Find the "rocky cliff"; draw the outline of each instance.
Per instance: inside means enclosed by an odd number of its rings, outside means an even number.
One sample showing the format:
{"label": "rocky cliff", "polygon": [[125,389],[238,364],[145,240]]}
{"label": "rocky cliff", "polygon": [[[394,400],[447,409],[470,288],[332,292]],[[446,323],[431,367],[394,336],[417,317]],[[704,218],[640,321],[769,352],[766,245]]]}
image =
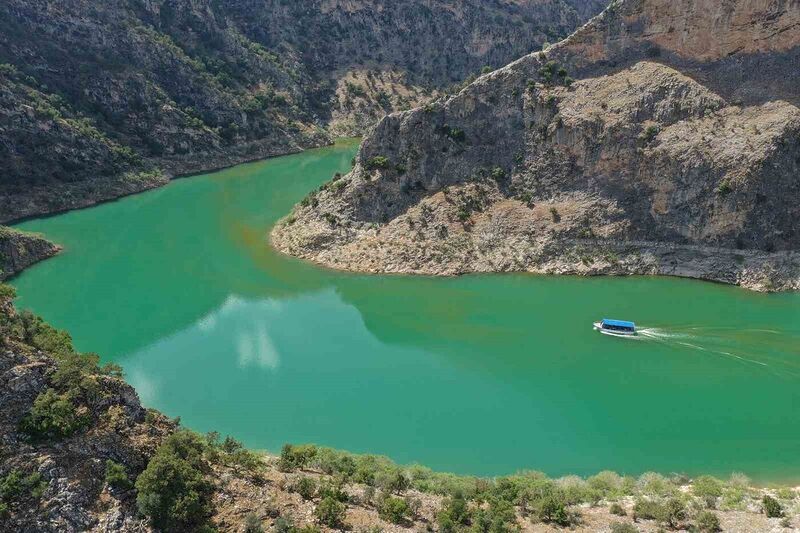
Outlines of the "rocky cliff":
{"label": "rocky cliff", "polygon": [[59,252],[60,248],[51,242],[38,235],[14,230],[0,225],[0,280],[4,280],[23,270],[34,263],[52,256]]}
{"label": "rocky cliff", "polygon": [[602,0],[518,0],[501,2],[426,0],[398,3],[373,0],[310,0],[296,3],[279,0],[121,0],[112,2],[73,0],[10,0],[0,4],[0,157],[5,163],[0,179],[0,222],[77,207],[161,185],[170,176],[221,167],[252,159],[292,152],[330,142],[329,125],[334,134],[355,134],[391,110],[410,108],[487,65],[497,66],[567,34],[601,8]]}
{"label": "rocky cliff", "polygon": [[800,111],[797,106],[800,91],[800,3],[795,1],[695,0],[677,3],[660,0],[619,0],[565,41],[478,79],[456,95],[382,120],[363,143],[354,172],[307,198],[272,233],[272,243],[281,250],[334,267],[364,271],[442,274],[500,271],[588,274],[667,274],[715,280],[763,290],[800,288]]}

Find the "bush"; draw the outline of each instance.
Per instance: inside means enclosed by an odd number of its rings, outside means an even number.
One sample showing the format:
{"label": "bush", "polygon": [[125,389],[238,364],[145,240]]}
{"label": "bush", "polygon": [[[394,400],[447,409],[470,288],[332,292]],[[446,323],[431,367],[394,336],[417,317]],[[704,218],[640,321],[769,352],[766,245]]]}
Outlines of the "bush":
{"label": "bush", "polygon": [[616,473],[611,471],[604,471],[588,478],[587,482],[590,488],[599,492],[605,498],[622,496],[624,494],[623,487],[623,478]]}
{"label": "bush", "polygon": [[626,516],[627,514],[625,510],[620,504],[616,503],[615,503],[610,506],[609,511],[612,514],[618,516]]}
{"label": "bush", "polygon": [[611,533],[637,533],[640,531],[633,525],[628,523],[619,522],[611,524]]}
{"label": "bush", "polygon": [[653,125],[647,127],[642,135],[642,139],[645,143],[649,143],[653,141],[658,135],[660,131],[660,127]]}
{"label": "bush", "polygon": [[83,412],[65,395],[60,395],[53,389],[48,389],[36,398],[30,412],[22,420],[20,424],[20,430],[36,440],[55,440],[68,437],[88,425],[90,420],[87,414]]}
{"label": "bush", "polygon": [[384,156],[379,155],[371,158],[367,161],[365,166],[369,170],[384,169],[389,168],[390,162],[388,158]]}
{"label": "bush", "polygon": [[129,490],[133,485],[124,466],[112,460],[107,460],[105,468],[105,482],[112,487],[119,490]]}
{"label": "bush", "polygon": [[563,495],[557,491],[551,491],[533,504],[534,515],[543,522],[550,523],[554,523],[564,526],[569,525],[570,519],[566,509]]}
{"label": "bush", "polygon": [[762,506],[765,513],[767,517],[772,518],[777,518],[783,516],[783,509],[780,503],[774,498],[768,495],[764,495],[762,499]]}
{"label": "bush", "polygon": [[558,211],[556,207],[551,207],[550,210],[551,217],[553,221],[553,222],[557,223],[561,221],[561,216]]}
{"label": "bush", "polygon": [[733,189],[730,182],[726,179],[719,183],[716,189],[716,193],[721,196],[725,196],[732,192]]}
{"label": "bush", "polygon": [[722,496],[722,483],[714,477],[708,476],[700,476],[692,483],[692,492],[704,501],[707,507],[715,509],[717,500]]}
{"label": "bush", "polygon": [[344,520],[346,515],[346,508],[344,504],[330,496],[326,496],[321,501],[315,510],[315,516],[320,523],[334,529],[343,527]]}
{"label": "bush", "polygon": [[313,459],[317,452],[317,448],[312,445],[295,446],[287,444],[283,446],[278,463],[278,467],[281,472],[289,472],[306,467],[311,459]]}
{"label": "bush", "polygon": [[460,526],[467,526],[470,522],[470,514],[466,498],[459,492],[444,501],[442,509],[437,514],[437,522],[442,532],[453,531]]}
{"label": "bush", "polygon": [[261,524],[261,521],[257,515],[253,513],[249,513],[251,514],[246,515],[244,523],[244,533],[264,533],[264,530]]}
{"label": "bush", "polygon": [[385,496],[379,503],[378,511],[381,518],[395,524],[404,524],[410,512],[407,502],[403,499],[392,496]]}
{"label": "bush", "polygon": [[315,496],[317,489],[316,482],[312,478],[304,476],[300,478],[294,486],[293,489],[296,492],[305,500],[311,500]]}
{"label": "bush", "polygon": [[146,468],[137,479],[135,485],[138,492],[137,503],[140,512],[147,517],[155,527],[168,531],[197,529],[205,524],[213,512],[211,500],[214,488],[211,482],[205,479],[210,470],[204,456],[207,451],[207,446],[199,436],[186,430],[180,430],[167,438],[150,460]]}
{"label": "bush", "polygon": [[715,533],[721,530],[719,517],[714,513],[710,511],[702,511],[697,515],[696,520],[697,529],[704,533]]}

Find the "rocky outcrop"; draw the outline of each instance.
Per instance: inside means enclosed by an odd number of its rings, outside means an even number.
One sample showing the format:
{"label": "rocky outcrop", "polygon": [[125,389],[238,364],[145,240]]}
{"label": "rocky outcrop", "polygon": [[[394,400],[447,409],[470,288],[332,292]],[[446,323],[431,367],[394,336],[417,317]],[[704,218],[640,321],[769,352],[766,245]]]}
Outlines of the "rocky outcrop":
{"label": "rocky outcrop", "polygon": [[[0,501],[0,527],[5,531],[66,532],[91,531],[146,531],[145,521],[136,516],[134,493],[110,489],[104,482],[106,462],[110,460],[120,464],[133,476],[144,469],[157,446],[174,428],[173,424],[156,412],[148,413],[141,405],[135,391],[118,376],[98,374],[78,374],[69,386],[86,388],[92,393],[79,401],[78,414],[87,420],[86,428],[64,439],[36,441],[21,430],[23,421],[39,398],[54,386],[53,377],[64,360],[25,341],[24,336],[36,331],[34,343],[46,343],[43,332],[53,332],[30,315],[18,315],[8,299],[7,286],[2,286],[0,310],[0,446],[3,452],[0,475],[4,488]],[[74,403],[74,393],[65,393],[61,398]],[[23,481],[10,482],[15,476]]]}
{"label": "rocky outcrop", "polygon": [[[5,163],[0,179],[0,222],[79,207],[164,184],[170,176],[204,171],[330,143],[329,124],[335,134],[359,134],[387,112],[416,106],[431,91],[443,89],[488,65],[497,66],[567,34],[601,8],[605,0],[517,0],[499,3],[418,0],[400,3],[370,0],[287,2],[282,0],[156,1],[11,0],[0,4],[0,157]],[[367,91],[348,100],[343,80],[368,77],[378,82],[354,84]]]}
{"label": "rocky outcrop", "polygon": [[0,280],[4,280],[23,270],[34,263],[52,256],[59,252],[60,247],[40,236],[35,234],[27,233],[0,226]]}
{"label": "rocky outcrop", "polygon": [[[354,171],[306,199],[272,233],[272,243],[282,251],[335,267],[364,271],[439,274],[500,271],[588,274],[668,274],[715,280],[761,290],[800,289],[800,205],[800,111],[795,104],[798,84],[793,86],[793,98],[786,99],[784,80],[798,77],[798,69],[787,69],[780,59],[795,53],[800,42],[796,21],[800,5],[789,2],[733,2],[733,12],[722,16],[729,3],[696,1],[683,3],[684,25],[679,25],[671,2],[629,0],[616,2],[567,40],[478,79],[455,96],[382,120],[362,145]],[[737,62],[744,65],[755,54],[766,54],[755,91],[752,84],[736,87],[718,74]],[[706,23],[717,29],[713,39],[728,45],[696,55]],[[741,21],[750,20],[753,40],[776,31],[782,37],[736,51],[748,27]],[[668,23],[658,18],[665,10],[673,14]]]}

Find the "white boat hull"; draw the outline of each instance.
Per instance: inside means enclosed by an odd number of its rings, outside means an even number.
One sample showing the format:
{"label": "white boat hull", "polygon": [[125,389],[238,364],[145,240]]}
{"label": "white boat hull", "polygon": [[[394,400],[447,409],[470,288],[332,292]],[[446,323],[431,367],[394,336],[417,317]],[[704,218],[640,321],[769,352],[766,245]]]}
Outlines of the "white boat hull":
{"label": "white boat hull", "polygon": [[636,331],[617,331],[605,329],[601,326],[603,325],[599,322],[595,322],[593,325],[594,329],[605,335],[615,336],[620,337],[627,337],[636,335]]}

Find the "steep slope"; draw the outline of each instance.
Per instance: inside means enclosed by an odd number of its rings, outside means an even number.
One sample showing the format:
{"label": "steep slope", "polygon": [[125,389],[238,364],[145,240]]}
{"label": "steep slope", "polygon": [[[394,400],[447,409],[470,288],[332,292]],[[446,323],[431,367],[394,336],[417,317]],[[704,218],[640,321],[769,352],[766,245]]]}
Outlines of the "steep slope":
{"label": "steep slope", "polygon": [[488,64],[497,66],[567,34],[601,8],[601,0],[520,0],[499,2],[430,0],[403,2],[309,0],[301,2],[240,0],[158,1],[9,0],[0,4],[0,157],[11,163],[0,177],[0,221],[72,208],[163,184],[167,176],[221,167],[246,160],[292,152],[331,142],[325,128],[331,124],[335,134],[359,132],[389,110],[408,108]]}
{"label": "steep slope", "polygon": [[4,280],[23,270],[32,264],[56,254],[60,249],[57,245],[36,234],[27,233],[0,226],[0,280]]}
{"label": "steep slope", "polygon": [[[307,199],[273,232],[272,241],[280,250],[332,266],[356,270],[447,274],[494,271],[596,274],[661,273],[709,279],[765,290],[800,288],[800,210],[800,111],[797,107],[800,37],[798,2],[686,1],[679,12],[672,2],[653,0],[619,0],[565,41],[480,78],[455,96],[382,120],[362,145],[354,172]],[[761,67],[742,84],[731,74],[758,63]],[[706,30],[713,27],[715,47],[703,46]]]}

